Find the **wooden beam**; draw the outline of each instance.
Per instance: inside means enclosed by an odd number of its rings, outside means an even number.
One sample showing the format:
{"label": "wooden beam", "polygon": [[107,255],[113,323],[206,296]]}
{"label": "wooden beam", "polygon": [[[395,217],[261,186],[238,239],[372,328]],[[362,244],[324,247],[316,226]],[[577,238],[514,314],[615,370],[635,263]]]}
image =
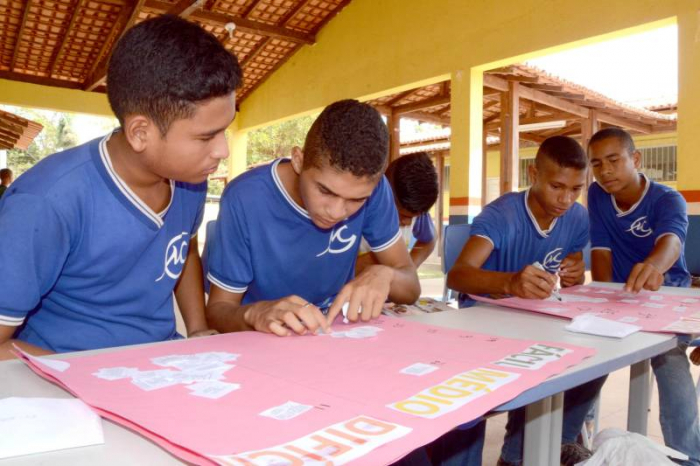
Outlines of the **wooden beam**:
{"label": "wooden beam", "polygon": [[[590,118],[581,121],[581,144],[585,152],[587,152],[589,142],[592,137],[599,129],[598,115],[596,110],[590,111]],[[584,206],[587,206],[587,198],[588,188],[593,180],[592,170],[589,168],[587,172],[585,189],[583,191],[582,198]]]}
{"label": "wooden beam", "polygon": [[547,138],[534,133],[528,132],[520,132],[519,135],[519,139],[540,144]]}
{"label": "wooden beam", "polygon": [[399,158],[401,145],[400,142],[400,124],[401,116],[394,113],[392,113],[387,120],[387,125],[389,132],[389,161],[390,163]]}
{"label": "wooden beam", "polygon": [[406,118],[409,118],[421,121],[440,125],[445,126],[450,126],[451,122],[450,118],[440,116],[425,112],[419,112],[418,111],[405,114],[401,115]]}
{"label": "wooden beam", "polygon": [[18,28],[17,36],[11,62],[9,69],[10,71],[14,71],[22,38],[28,17],[30,10],[31,0],[26,0],[19,29]]}
{"label": "wooden beam", "polygon": [[483,104],[483,110],[486,110],[493,106],[497,105],[500,102],[497,100],[492,100]]}
{"label": "wooden beam", "polygon": [[51,64],[49,68],[49,77],[53,76],[56,68],[65,50],[71,31],[78,16],[78,12],[82,7],[85,0],[78,0],[75,7],[72,11],[70,20],[65,34],[57,52],[53,59]]}
{"label": "wooden beam", "polygon": [[627,120],[602,112],[598,112],[597,115],[598,121],[628,129],[634,130],[644,134],[648,134],[652,132],[652,126],[639,122],[634,122]]}
{"label": "wooden beam", "polygon": [[[548,115],[533,117],[520,118],[520,126],[531,124],[543,123],[557,121],[574,119],[575,117],[567,113],[560,112]],[[490,130],[496,129],[500,127],[498,123],[489,122],[491,123],[485,124],[485,127]]]}
{"label": "wooden beam", "polygon": [[450,96],[442,96],[438,95],[424,100],[398,106],[394,107],[393,109],[396,114],[400,115],[413,112],[420,110],[450,103]]}
{"label": "wooden beam", "polygon": [[488,88],[501,92],[508,92],[508,84],[506,80],[497,77],[487,73],[485,73],[483,77],[483,85]]}
{"label": "wooden beam", "polygon": [[81,83],[64,80],[62,80],[46,77],[41,77],[8,71],[0,71],[0,78],[5,79],[12,80],[34,84],[72,89],[82,89]]}
{"label": "wooden beam", "polygon": [[253,0],[248,7],[244,9],[245,10],[241,13],[241,17],[248,18],[251,12],[257,7],[260,2],[260,0]]}
{"label": "wooden beam", "polygon": [[538,90],[547,91],[563,91],[563,86],[559,85],[548,84],[542,83],[532,83],[527,86]]}
{"label": "wooden beam", "polygon": [[189,17],[193,12],[201,6],[203,0],[180,0],[175,4],[170,7],[165,13],[168,14],[185,18]]}
{"label": "wooden beam", "polygon": [[504,77],[504,78],[509,81],[515,81],[523,83],[538,83],[539,81],[539,77],[534,76],[534,77],[518,75],[508,75]]}
{"label": "wooden beam", "polygon": [[508,81],[508,92],[504,93],[501,98],[501,133],[500,142],[501,154],[500,177],[500,195],[517,190],[519,181],[518,177],[519,161],[519,109],[520,93],[522,86],[516,81]]}
{"label": "wooden beam", "polygon": [[[92,91],[102,84],[106,76],[109,59],[112,53],[107,53],[107,48],[110,43],[112,48],[123,35],[134,23],[138,17],[139,12],[146,0],[137,0],[131,8],[125,7],[122,10],[109,35],[102,47],[98,56],[104,56],[89,74],[84,84],[83,89],[87,91]],[[115,36],[114,42],[110,39]]]}
{"label": "wooden beam", "polygon": [[[231,22],[235,23],[238,31],[281,39],[293,43],[310,45],[315,43],[315,38],[313,34],[309,34],[286,28],[272,25],[258,21],[251,20],[238,16],[228,15],[210,11],[199,10],[192,13],[190,18],[196,21],[220,27],[223,27],[226,23]],[[145,9],[161,14],[170,8],[172,4],[159,0],[146,0],[144,6]]]}
{"label": "wooden beam", "polygon": [[443,144],[451,142],[449,137],[441,137],[439,138],[431,139],[401,144],[400,149],[407,149],[421,147],[426,145],[439,144]]}
{"label": "wooden beam", "polygon": [[415,88],[400,93],[398,94],[384,104],[390,107],[418,91],[421,88]]}

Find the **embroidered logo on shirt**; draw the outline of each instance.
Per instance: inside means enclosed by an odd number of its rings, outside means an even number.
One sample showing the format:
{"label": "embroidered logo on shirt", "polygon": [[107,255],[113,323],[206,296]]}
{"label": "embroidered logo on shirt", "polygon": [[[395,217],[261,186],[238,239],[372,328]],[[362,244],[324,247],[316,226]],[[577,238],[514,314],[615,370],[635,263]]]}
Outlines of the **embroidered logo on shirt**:
{"label": "embroidered logo on shirt", "polygon": [[653,233],[653,230],[649,228],[646,215],[638,218],[632,223],[630,227],[627,231],[631,233],[635,236],[641,238],[647,237]]}
{"label": "embroidered logo on shirt", "polygon": [[164,266],[164,273],[155,281],[157,282],[163,279],[166,275],[173,279],[177,279],[181,274],[187,256],[189,243],[189,232],[182,232],[181,234],[176,236],[171,239],[166,248]]}
{"label": "embroidered logo on shirt", "polygon": [[334,229],[331,233],[328,247],[322,252],[316,255],[316,257],[321,257],[327,253],[336,254],[340,254],[349,250],[355,243],[357,239],[357,235],[354,234],[348,238],[342,238],[342,232],[349,227],[344,225],[337,230]]}
{"label": "embroidered logo on shirt", "polygon": [[557,248],[547,253],[543,261],[543,267],[549,271],[556,272],[560,267],[561,263],[563,259],[562,255],[563,253],[563,248]]}

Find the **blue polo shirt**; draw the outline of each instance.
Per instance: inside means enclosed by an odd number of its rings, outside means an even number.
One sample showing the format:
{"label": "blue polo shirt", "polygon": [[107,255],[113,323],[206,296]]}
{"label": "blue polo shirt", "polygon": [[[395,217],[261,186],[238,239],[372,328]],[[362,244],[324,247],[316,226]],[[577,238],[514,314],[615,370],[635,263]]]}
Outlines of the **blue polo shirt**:
{"label": "blue polo shirt", "polygon": [[0,262],[4,271],[0,286],[0,325],[19,326],[16,338],[56,352],[65,352],[160,341],[176,337],[173,309],[173,292],[187,255],[189,243],[201,222],[206,194],[206,183],[195,185],[171,181],[171,200],[166,210],[156,213],[140,200],[113,169],[106,143],[108,136],[47,157],[16,180],[0,201]]}
{"label": "blue polo shirt", "polygon": [[676,235],[681,243],[681,255],[664,276],[664,286],[690,287],[691,279],[685,260],[684,248],[688,225],[686,203],[680,193],[668,187],[650,180],[644,175],[640,174],[645,180],[645,186],[642,196],[636,204],[626,211],[622,211],[617,205],[613,196],[605,192],[597,182],[590,186],[588,195],[591,229],[591,250],[602,249],[610,250],[613,258],[613,281],[625,283],[634,265],[644,261],[660,238],[667,235]]}
{"label": "blue polo shirt", "polygon": [[251,170],[230,182],[222,196],[214,240],[210,246],[208,280],[228,292],[244,293],[243,304],[266,300],[273,300],[292,295],[298,295],[325,311],[343,286],[354,277],[354,269],[361,238],[365,236],[373,252],[385,250],[401,239],[398,218],[389,182],[383,177],[360,209],[350,217],[329,229],[318,228],[311,220],[306,210],[295,202],[285,189],[278,175],[277,168],[281,163],[289,163],[289,159],[278,159],[273,163]]}
{"label": "blue polo shirt", "polygon": [[[485,270],[503,272],[517,272],[537,261],[550,273],[555,273],[559,270],[562,260],[570,254],[582,251],[588,241],[589,220],[586,210],[582,205],[576,203],[560,217],[555,218],[547,230],[541,229],[527,203],[529,190],[517,193],[507,193],[489,204],[484,209],[474,220],[470,230],[470,236],[480,236],[493,244],[493,250],[482,267]],[[475,303],[465,294],[461,294],[459,301],[460,307],[468,307]]]}

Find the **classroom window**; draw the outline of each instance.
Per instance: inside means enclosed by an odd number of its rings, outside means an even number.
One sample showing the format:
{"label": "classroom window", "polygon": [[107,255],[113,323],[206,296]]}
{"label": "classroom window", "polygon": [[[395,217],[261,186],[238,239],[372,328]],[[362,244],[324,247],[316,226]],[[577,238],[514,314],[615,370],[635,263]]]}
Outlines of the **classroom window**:
{"label": "classroom window", "polygon": [[665,182],[677,180],[677,146],[659,146],[657,147],[652,147],[638,148],[642,155],[641,169],[652,181],[661,181]]}

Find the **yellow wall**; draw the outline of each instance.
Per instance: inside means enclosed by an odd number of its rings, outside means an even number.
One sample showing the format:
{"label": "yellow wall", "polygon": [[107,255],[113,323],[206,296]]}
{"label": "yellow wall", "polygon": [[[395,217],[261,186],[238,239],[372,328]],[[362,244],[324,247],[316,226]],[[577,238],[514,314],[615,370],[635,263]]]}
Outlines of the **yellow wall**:
{"label": "yellow wall", "polygon": [[[679,28],[680,77],[679,82],[679,189],[700,191],[700,177],[692,177],[700,168],[700,157],[692,157],[700,142],[700,90],[700,41],[695,40],[699,24],[700,0],[606,0],[572,1],[524,0],[480,1],[446,0],[439,2],[420,0],[354,0],[321,31],[314,46],[303,48],[242,103],[240,128],[251,128],[292,116],[318,110],[332,101],[349,97],[367,99],[428,83],[448,79],[457,80],[457,97],[453,93],[452,178],[453,199],[472,203],[480,196],[481,146],[481,114],[477,121],[475,109],[481,98],[481,84],[474,82],[484,70],[591,43],[667,25],[677,21]],[[454,202],[449,209],[456,211]]]}
{"label": "yellow wall", "polygon": [[64,112],[91,114],[103,116],[114,117],[105,94],[38,85],[15,81],[0,79],[0,103],[2,104]]}

